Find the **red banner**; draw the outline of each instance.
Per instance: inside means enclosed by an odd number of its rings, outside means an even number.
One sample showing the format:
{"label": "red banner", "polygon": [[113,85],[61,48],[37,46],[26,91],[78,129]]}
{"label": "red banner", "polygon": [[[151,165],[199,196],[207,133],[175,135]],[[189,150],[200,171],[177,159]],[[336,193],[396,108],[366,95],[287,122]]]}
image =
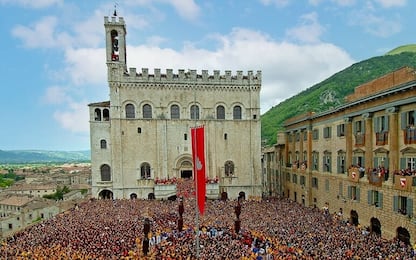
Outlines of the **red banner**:
{"label": "red banner", "polygon": [[191,128],[192,144],[192,151],[194,172],[194,176],[197,200],[200,214],[204,214],[204,209],[206,193],[205,160],[204,134],[204,126],[200,126],[195,128]]}

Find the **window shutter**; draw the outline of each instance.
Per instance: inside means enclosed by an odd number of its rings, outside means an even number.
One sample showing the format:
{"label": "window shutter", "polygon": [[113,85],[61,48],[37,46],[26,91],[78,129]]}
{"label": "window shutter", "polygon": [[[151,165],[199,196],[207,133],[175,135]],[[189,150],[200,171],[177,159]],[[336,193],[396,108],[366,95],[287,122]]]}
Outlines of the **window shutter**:
{"label": "window shutter", "polygon": [[401,112],[401,129],[406,129],[407,125],[407,114],[408,114],[407,112],[403,112],[402,114]]}
{"label": "window shutter", "polygon": [[367,192],[367,198],[368,200],[367,201],[370,206],[372,203],[372,199],[371,194],[372,196],[372,192],[373,191],[369,190]]}
{"label": "window shutter", "polygon": [[383,205],[383,195],[380,191],[378,194],[378,208],[380,208],[381,209]]}
{"label": "window shutter", "polygon": [[356,189],[356,198],[359,203],[360,200],[360,189],[358,186]]}
{"label": "window shutter", "polygon": [[348,188],[347,191],[347,195],[349,199],[352,199],[352,195],[351,186],[346,187]]}
{"label": "window shutter", "polygon": [[390,117],[387,115],[385,117],[385,123],[384,127],[385,131],[389,131],[389,121]]}
{"label": "window shutter", "polygon": [[373,125],[373,129],[376,134],[379,130],[380,128],[380,117],[376,117],[375,119],[374,117]]}
{"label": "window shutter", "polygon": [[353,134],[355,135],[357,132],[357,123],[356,121],[353,125]]}
{"label": "window shutter", "polygon": [[406,158],[400,158],[400,169],[406,169]]}
{"label": "window shutter", "polygon": [[378,166],[379,162],[378,164],[379,158],[380,157],[374,157],[373,160],[373,168],[379,167]]}
{"label": "window shutter", "polygon": [[341,164],[340,166],[341,162],[341,159],[339,155],[337,158],[337,173],[341,173]]}
{"label": "window shutter", "polygon": [[406,211],[408,216],[413,216],[413,199],[408,197],[406,203]]}
{"label": "window shutter", "polygon": [[398,196],[394,196],[393,199],[393,211],[397,213],[398,211]]}
{"label": "window shutter", "polygon": [[357,157],[354,156],[352,159],[353,159],[353,165],[357,165]]}
{"label": "window shutter", "polygon": [[365,121],[362,121],[362,134],[365,134]]}
{"label": "window shutter", "polygon": [[389,167],[389,159],[387,156],[384,161],[384,166],[387,170]]}

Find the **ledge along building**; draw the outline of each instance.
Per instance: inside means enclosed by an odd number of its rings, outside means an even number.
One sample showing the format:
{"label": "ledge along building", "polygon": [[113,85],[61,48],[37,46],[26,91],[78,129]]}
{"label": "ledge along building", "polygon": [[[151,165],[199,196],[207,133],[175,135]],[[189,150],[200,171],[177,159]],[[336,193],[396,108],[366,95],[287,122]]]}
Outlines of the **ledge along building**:
{"label": "ledge along building", "polygon": [[176,73],[171,69],[162,70],[157,68],[150,72],[146,67],[139,70],[127,67],[126,25],[122,16],[104,17],[106,44],[106,59],[110,100],[89,104],[92,181],[92,196],[98,198],[125,198],[164,199],[176,197],[178,183],[185,179],[194,179],[190,128],[199,125],[205,125],[205,147],[207,190],[207,198],[217,198],[258,197],[262,195],[260,112],[261,71],[245,73],[238,71],[234,74],[229,71],[222,72],[215,70],[210,75],[206,69],[199,74],[194,70],[179,69]]}

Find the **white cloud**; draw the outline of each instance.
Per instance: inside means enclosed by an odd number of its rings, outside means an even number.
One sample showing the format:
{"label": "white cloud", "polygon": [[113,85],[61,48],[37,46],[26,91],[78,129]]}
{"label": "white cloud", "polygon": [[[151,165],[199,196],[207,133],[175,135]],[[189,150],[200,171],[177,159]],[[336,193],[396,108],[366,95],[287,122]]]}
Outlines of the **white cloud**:
{"label": "white cloud", "polygon": [[261,3],[265,5],[275,5],[279,7],[283,7],[288,5],[290,2],[290,0],[260,0]]}
{"label": "white cloud", "polygon": [[57,18],[52,16],[48,16],[41,19],[36,23],[29,27],[24,26],[20,25],[15,26],[12,30],[12,35],[22,40],[24,46],[28,48],[46,48],[63,47],[67,46],[71,44],[71,38],[66,32],[58,33],[55,32],[57,24]]}
{"label": "white cloud", "polygon": [[365,10],[351,15],[350,24],[355,25],[362,27],[367,32],[375,36],[385,38],[395,34],[402,30],[402,26],[400,22],[393,19],[396,19],[396,17],[389,16],[387,20],[385,17],[375,15],[371,10]]}
{"label": "white cloud", "polygon": [[401,7],[406,6],[407,2],[407,0],[375,0],[375,2],[376,2],[381,5],[381,6],[385,8],[396,7]]}
{"label": "white cloud", "polygon": [[193,1],[195,0],[167,0],[167,2],[171,4],[175,9],[179,15],[186,19],[190,20],[194,20],[199,16],[200,10],[199,6]]}
{"label": "white cloud", "polygon": [[29,8],[45,8],[53,5],[62,4],[63,2],[63,0],[0,0],[0,4],[12,4],[21,6]]}
{"label": "white cloud", "polygon": [[86,102],[69,102],[65,110],[58,110],[53,114],[53,118],[60,123],[63,128],[72,132],[81,132],[81,133],[89,131],[89,126],[88,122],[89,116],[89,111]]}
{"label": "white cloud", "polygon": [[286,32],[287,36],[294,39],[299,40],[302,42],[307,42],[311,43],[318,42],[321,40],[319,39],[322,34],[324,30],[324,28],[320,25],[318,21],[318,17],[317,13],[313,12],[312,13],[306,14],[302,16],[301,15],[302,23],[302,24],[296,27],[287,30]]}
{"label": "white cloud", "polygon": [[52,86],[48,88],[47,88],[45,93],[42,99],[46,104],[62,104],[69,101],[70,99],[66,92],[65,88],[58,86]]}
{"label": "white cloud", "polygon": [[106,65],[106,54],[104,48],[82,48],[78,49],[69,49],[65,50],[65,72],[74,84],[78,85],[82,85],[102,83],[106,78],[106,74],[107,70]]}

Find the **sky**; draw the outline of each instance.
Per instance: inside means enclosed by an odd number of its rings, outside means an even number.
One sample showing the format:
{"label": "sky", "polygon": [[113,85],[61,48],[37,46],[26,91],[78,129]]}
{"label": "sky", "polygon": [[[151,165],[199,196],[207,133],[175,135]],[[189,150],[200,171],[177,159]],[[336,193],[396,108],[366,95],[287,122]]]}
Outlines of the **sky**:
{"label": "sky", "polygon": [[196,69],[198,73],[207,70],[212,74],[214,70],[231,70],[234,75],[239,69],[244,72],[262,70],[262,87],[260,97],[262,114],[286,99],[320,82],[355,63],[373,57],[382,55],[398,46],[416,43],[416,27],[414,21],[416,1],[410,0],[119,0],[115,1],[97,0],[0,0],[0,56],[3,61],[0,65],[2,77],[0,101],[0,150],[48,150],[67,151],[90,150],[90,142],[88,104],[109,100],[109,91],[107,82],[105,56],[104,16],[111,16],[116,8],[119,17],[124,17],[127,29],[127,67],[148,68],[151,73],[154,68],[180,70]]}

